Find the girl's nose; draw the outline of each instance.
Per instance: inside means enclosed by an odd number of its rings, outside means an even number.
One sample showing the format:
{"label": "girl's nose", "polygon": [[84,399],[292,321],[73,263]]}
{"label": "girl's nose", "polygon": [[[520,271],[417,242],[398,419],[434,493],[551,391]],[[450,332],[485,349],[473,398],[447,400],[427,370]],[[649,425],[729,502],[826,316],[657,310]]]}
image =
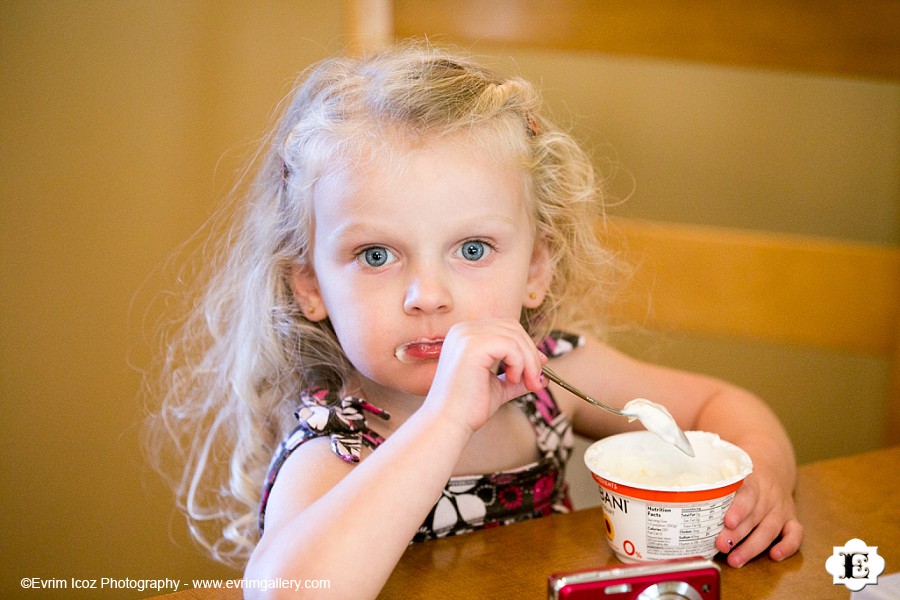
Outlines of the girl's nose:
{"label": "girl's nose", "polygon": [[412,279],[408,285],[404,302],[404,310],[407,314],[446,312],[451,308],[452,304],[450,291],[444,281],[435,273],[428,273],[418,275]]}

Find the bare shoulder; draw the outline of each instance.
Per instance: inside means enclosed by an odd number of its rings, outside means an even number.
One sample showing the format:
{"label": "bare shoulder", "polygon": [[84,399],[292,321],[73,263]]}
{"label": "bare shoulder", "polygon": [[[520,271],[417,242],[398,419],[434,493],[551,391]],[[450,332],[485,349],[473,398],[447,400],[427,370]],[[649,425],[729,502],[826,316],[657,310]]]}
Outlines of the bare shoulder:
{"label": "bare shoulder", "polygon": [[299,513],[330,490],[353,469],[353,464],[343,461],[331,450],[329,437],[320,437],[305,442],[293,451],[279,470],[266,504],[266,528],[277,528],[280,521]]}

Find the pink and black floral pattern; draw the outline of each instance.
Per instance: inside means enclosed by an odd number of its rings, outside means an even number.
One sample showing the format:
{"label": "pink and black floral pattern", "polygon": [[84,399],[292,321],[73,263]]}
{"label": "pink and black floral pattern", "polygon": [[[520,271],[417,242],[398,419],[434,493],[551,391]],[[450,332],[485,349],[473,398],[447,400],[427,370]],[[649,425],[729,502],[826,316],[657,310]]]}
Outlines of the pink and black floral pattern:
{"label": "pink and black floral pattern", "polygon": [[[534,428],[540,457],[538,461],[516,469],[480,475],[452,477],[412,540],[416,542],[453,535],[571,510],[565,478],[565,468],[572,450],[572,426],[558,407],[547,389],[517,398],[510,402],[525,413]],[[263,531],[266,501],[278,472],[290,453],[311,438],[329,436],[334,454],[347,462],[358,462],[362,445],[375,449],[385,440],[369,427],[365,412],[385,420],[390,417],[385,412],[358,398],[352,397],[342,398],[330,391],[317,390],[303,393],[295,413],[298,425],[279,446],[273,457],[265,483],[260,507],[259,526]],[[554,332],[538,347],[549,356],[560,356],[582,344],[581,338],[561,332]]]}

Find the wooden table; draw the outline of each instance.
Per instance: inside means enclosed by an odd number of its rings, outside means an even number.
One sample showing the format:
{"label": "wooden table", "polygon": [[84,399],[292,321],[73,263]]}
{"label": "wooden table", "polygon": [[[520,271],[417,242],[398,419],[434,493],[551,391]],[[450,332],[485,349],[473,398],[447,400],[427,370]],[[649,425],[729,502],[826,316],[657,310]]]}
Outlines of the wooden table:
{"label": "wooden table", "polygon": [[[825,569],[826,559],[853,537],[875,547],[886,562],[884,575],[900,571],[900,446],[806,465],[800,467],[797,500],[799,517],[805,528],[805,538],[800,552],[780,564],[760,556],[740,569],[733,569],[721,562],[723,598],[762,599],[801,599],[848,598],[850,593],[843,585],[834,585],[832,577]],[[552,573],[619,564],[606,545],[601,508],[592,508],[565,515],[556,515],[513,525],[410,546],[379,596],[389,599],[479,598],[546,598],[547,576]],[[241,597],[239,590],[187,590],[165,596],[165,600],[233,600]],[[327,590],[321,590],[322,598],[329,596]]]}

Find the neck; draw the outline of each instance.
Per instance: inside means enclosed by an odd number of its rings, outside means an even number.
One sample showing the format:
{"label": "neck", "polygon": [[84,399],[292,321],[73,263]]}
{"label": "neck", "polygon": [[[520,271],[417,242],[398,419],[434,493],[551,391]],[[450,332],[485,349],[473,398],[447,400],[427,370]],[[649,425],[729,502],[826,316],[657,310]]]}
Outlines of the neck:
{"label": "neck", "polygon": [[362,398],[371,404],[388,412],[391,416],[390,420],[392,428],[396,428],[403,423],[415,412],[419,409],[424,401],[424,397],[408,393],[382,385],[359,374],[356,385]]}

